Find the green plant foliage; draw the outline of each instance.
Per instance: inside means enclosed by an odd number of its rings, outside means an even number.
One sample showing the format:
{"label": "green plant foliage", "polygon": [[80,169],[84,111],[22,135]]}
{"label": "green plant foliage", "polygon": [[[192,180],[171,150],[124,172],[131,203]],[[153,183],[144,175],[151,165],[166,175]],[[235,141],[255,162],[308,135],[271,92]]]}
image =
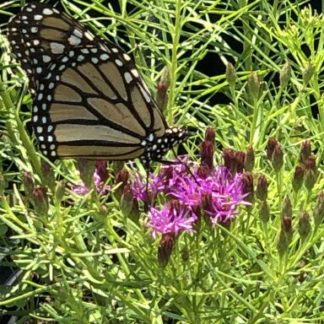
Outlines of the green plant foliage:
{"label": "green plant foliage", "polygon": [[[119,44],[132,55],[141,74],[153,93],[161,78],[168,86],[167,96],[162,98],[167,121],[171,124],[191,126],[197,130],[184,145],[191,160],[199,161],[200,144],[208,127],[216,129],[215,164],[222,164],[222,149],[226,149],[229,157],[235,157],[234,151],[248,151],[250,172],[246,179],[253,179],[258,192],[248,197],[252,205],[241,207],[232,224],[217,224],[213,226],[202,218],[192,233],[182,233],[175,239],[168,259],[163,266],[157,261],[162,236],[153,237],[148,224],[148,213],[127,191],[128,175],[119,173],[121,165],[109,163],[107,178],[99,191],[92,182],[83,194],[75,193],[75,185],[82,185],[81,179],[91,179],[92,166],[79,167],[75,160],[45,161],[27,130],[32,101],[27,89],[28,82],[23,71],[10,54],[5,34],[6,23],[1,27],[0,88],[0,258],[0,266],[21,270],[18,280],[10,286],[0,286],[0,314],[16,314],[22,322],[31,320],[61,323],[324,323],[323,294],[323,229],[324,88],[324,17],[309,8],[306,1],[188,0],[119,0],[119,12],[106,1],[61,0],[61,4],[68,13],[92,28],[94,32]],[[25,1],[10,1],[0,4],[0,18],[7,19]],[[125,166],[131,180],[140,171],[145,178],[145,172],[139,162]],[[212,75],[201,73],[200,65],[204,58],[219,56],[219,63],[207,59]],[[219,94],[227,103],[216,103]],[[305,145],[310,145],[310,150],[305,152]]]}

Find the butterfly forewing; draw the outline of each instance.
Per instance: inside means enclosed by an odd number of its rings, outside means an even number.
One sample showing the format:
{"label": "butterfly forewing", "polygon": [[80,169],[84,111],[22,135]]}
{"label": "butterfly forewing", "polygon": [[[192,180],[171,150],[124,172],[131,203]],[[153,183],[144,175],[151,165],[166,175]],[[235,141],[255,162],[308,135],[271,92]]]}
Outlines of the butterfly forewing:
{"label": "butterfly forewing", "polygon": [[8,37],[13,52],[21,62],[30,80],[30,89],[34,97],[32,120],[34,130],[43,154],[50,158],[63,157],[81,157],[93,159],[104,158],[110,160],[126,160],[141,157],[143,162],[147,163],[151,160],[159,160],[166,151],[175,143],[183,140],[186,136],[186,131],[174,128],[168,129],[166,122],[153,101],[146,86],[128,55],[115,45],[97,37],[79,23],[63,13],[40,3],[28,3],[20,13],[12,18],[8,26]]}
{"label": "butterfly forewing", "polygon": [[161,132],[165,132],[165,123],[151,99],[139,80],[138,74],[133,71],[128,71],[124,65],[117,65],[114,59],[106,52],[96,47],[77,48],[66,53],[49,66],[50,73],[40,81],[38,93],[35,100],[33,110],[33,124],[43,153],[50,157],[62,157],[73,156],[97,158],[102,157],[112,160],[116,159],[124,160],[126,156],[137,157],[143,155],[143,149],[140,145],[147,135],[147,130],[153,125]]}

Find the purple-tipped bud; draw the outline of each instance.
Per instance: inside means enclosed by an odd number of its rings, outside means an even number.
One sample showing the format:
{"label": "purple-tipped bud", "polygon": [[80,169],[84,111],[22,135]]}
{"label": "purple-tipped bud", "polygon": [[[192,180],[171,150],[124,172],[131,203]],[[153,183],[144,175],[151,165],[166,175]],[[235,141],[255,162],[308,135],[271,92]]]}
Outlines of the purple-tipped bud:
{"label": "purple-tipped bud", "polygon": [[242,176],[242,190],[243,194],[247,194],[247,196],[243,199],[246,201],[252,203],[254,199],[254,190],[253,177],[252,173],[248,172],[244,172]]}
{"label": "purple-tipped bud", "polygon": [[213,165],[214,149],[214,145],[212,142],[208,141],[204,141],[201,145],[201,149],[200,153],[201,157],[201,165],[205,165],[208,166],[211,171],[212,171],[214,167]]}
{"label": "purple-tipped bud", "polygon": [[[284,216],[282,219],[281,224],[281,229],[279,238],[279,242],[281,240],[283,241],[279,243],[282,244],[281,249],[285,250],[286,252],[292,239],[293,232],[292,223],[292,218],[288,216]],[[285,237],[280,237],[283,236]]]}
{"label": "purple-tipped bud", "polygon": [[224,151],[223,152],[224,166],[233,174],[237,173],[236,172],[236,162],[235,153],[232,149],[226,148],[222,150]]}
{"label": "purple-tipped bud", "polygon": [[163,234],[161,240],[160,245],[158,251],[158,260],[161,267],[165,267],[168,263],[174,246],[175,240],[176,239],[174,234],[172,233],[166,233],[168,234]]}
{"label": "purple-tipped bud", "polygon": [[283,203],[282,211],[281,212],[282,218],[285,217],[293,218],[292,217],[292,206],[291,201],[288,195],[287,195],[284,200]]}
{"label": "purple-tipped bud", "polygon": [[244,168],[245,156],[245,152],[240,151],[236,151],[235,153],[236,167],[236,172],[242,173]]}
{"label": "purple-tipped bud", "polygon": [[255,156],[253,147],[250,145],[249,145],[246,152],[245,156],[244,165],[244,169],[251,172],[253,170],[255,161]]}
{"label": "purple-tipped bud", "polygon": [[324,191],[323,191],[318,194],[317,200],[314,211],[313,215],[314,219],[315,228],[318,228],[319,224],[320,226],[324,220]]}
{"label": "purple-tipped bud", "polygon": [[32,198],[32,194],[35,184],[31,173],[29,172],[24,172],[23,177],[23,181],[25,192],[27,197]]}
{"label": "purple-tipped bud", "polygon": [[316,164],[316,159],[315,155],[310,155],[307,159],[305,165],[305,174],[304,183],[307,190],[311,191],[314,186],[315,183],[317,178],[317,172],[318,172]]}
{"label": "purple-tipped bud", "polygon": [[279,144],[277,140],[273,137],[269,138],[269,139],[267,143],[266,154],[267,152],[267,157],[270,161],[272,158],[272,157],[275,147]]}
{"label": "purple-tipped bud", "polygon": [[310,191],[311,191],[314,186],[316,182],[316,175],[314,171],[310,169],[306,169],[305,174],[305,178],[304,182],[305,186],[309,192]]}
{"label": "purple-tipped bud", "polygon": [[300,162],[304,164],[305,164],[307,160],[311,155],[311,145],[310,141],[306,140],[307,141],[302,142],[300,152]]}
{"label": "purple-tipped bud", "polygon": [[49,163],[48,163],[44,160],[42,160],[41,163],[41,169],[42,179],[42,183],[47,186],[53,191],[55,187],[55,178],[53,170]]}
{"label": "purple-tipped bud", "polygon": [[271,160],[273,168],[274,168],[275,172],[279,172],[281,169],[283,165],[283,152],[280,144],[279,144],[275,146],[272,156]]}
{"label": "purple-tipped bud", "polygon": [[260,91],[261,85],[260,78],[256,72],[252,72],[248,80],[247,87],[248,92],[249,96],[253,99],[253,101],[259,100],[258,99],[260,95]]}
{"label": "purple-tipped bud", "polygon": [[311,155],[306,159],[305,166],[306,170],[311,170],[315,172],[313,173],[317,173],[316,158],[316,156],[315,155]]}
{"label": "purple-tipped bud", "polygon": [[295,169],[292,181],[292,185],[295,192],[298,192],[301,187],[303,183],[304,177],[305,169],[303,165],[297,165],[295,168]]}
{"label": "purple-tipped bud", "polygon": [[286,234],[288,234],[292,233],[292,218],[286,215],[286,216],[283,217],[282,222],[282,228]]}
{"label": "purple-tipped bud", "polygon": [[99,177],[99,178],[102,183],[106,183],[107,179],[108,179],[109,175],[107,168],[107,161],[105,160],[96,160],[95,165],[96,172]]}
{"label": "purple-tipped bud", "polygon": [[304,239],[310,234],[311,230],[310,218],[309,214],[305,211],[301,213],[298,224],[298,231],[301,238],[302,239]]}
{"label": "purple-tipped bud", "polygon": [[312,77],[314,73],[315,69],[313,65],[309,62],[308,62],[303,72],[303,81],[305,85],[307,85]]}
{"label": "purple-tipped bud", "polygon": [[229,61],[226,65],[226,79],[230,87],[234,88],[235,86],[237,77],[236,76],[236,72],[234,67]]}
{"label": "purple-tipped bud", "polygon": [[170,77],[168,68],[164,68],[160,79],[157,84],[157,92],[156,99],[158,108],[163,112],[165,109],[167,105],[168,100],[168,96],[167,92],[170,85]]}
{"label": "purple-tipped bud", "polygon": [[286,62],[280,72],[280,86],[282,89],[286,88],[290,79],[291,73],[291,68],[289,63],[287,61],[287,64]]}
{"label": "purple-tipped bud", "polygon": [[231,174],[234,175],[238,172],[241,173],[243,172],[245,157],[245,153],[241,151],[235,151],[231,149],[227,148],[223,149],[223,154],[224,164],[226,168],[230,170]]}
{"label": "purple-tipped bud", "polygon": [[205,132],[205,141],[208,141],[212,143],[215,143],[215,129],[211,127],[208,127]]}
{"label": "purple-tipped bud", "polygon": [[47,188],[38,186],[39,187],[35,187],[32,191],[32,199],[34,207],[36,213],[40,215],[46,215],[48,211],[48,205]]}
{"label": "purple-tipped bud", "polygon": [[86,186],[87,188],[91,188],[91,186],[93,182],[93,176],[95,169],[95,162],[91,160],[82,159],[78,159],[77,163],[79,172],[80,172],[80,177],[83,182]]}
{"label": "purple-tipped bud", "polygon": [[264,201],[267,199],[268,191],[268,184],[267,179],[264,175],[260,175],[258,178],[257,182],[256,193],[257,198],[263,201]]}
{"label": "purple-tipped bud", "polygon": [[263,223],[267,223],[269,221],[270,215],[270,209],[268,204],[266,200],[265,200],[260,203],[260,208],[259,212],[260,218]]}

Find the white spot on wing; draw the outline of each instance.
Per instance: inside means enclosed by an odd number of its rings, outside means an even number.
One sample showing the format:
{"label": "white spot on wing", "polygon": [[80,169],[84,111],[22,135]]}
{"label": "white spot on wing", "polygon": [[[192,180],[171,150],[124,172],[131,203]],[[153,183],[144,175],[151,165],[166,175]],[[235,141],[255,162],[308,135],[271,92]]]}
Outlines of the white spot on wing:
{"label": "white spot on wing", "polygon": [[117,59],[115,61],[116,65],[121,66],[123,66],[123,62],[121,60]]}
{"label": "white spot on wing", "polygon": [[123,52],[123,56],[126,61],[131,61],[131,58],[128,54],[124,53]]}
{"label": "white spot on wing", "polygon": [[92,41],[94,38],[94,37],[88,30],[87,33],[86,31],[84,35],[88,40]]}
{"label": "white spot on wing", "polygon": [[74,35],[71,35],[68,39],[69,44],[73,46],[76,46],[80,44],[81,43],[81,39],[78,37]]}
{"label": "white spot on wing", "polygon": [[137,70],[135,69],[131,69],[131,73],[135,76],[133,77],[139,77],[139,74]]}
{"label": "white spot on wing", "polygon": [[108,60],[109,59],[109,55],[105,53],[100,55],[101,60]]}
{"label": "white spot on wing", "polygon": [[[34,20],[39,20],[43,19],[43,16],[41,15],[34,15]],[[23,19],[24,19],[24,18],[23,17]]]}
{"label": "white spot on wing", "polygon": [[44,16],[45,15],[49,15],[53,14],[53,11],[51,9],[47,8],[46,7],[43,11]]}
{"label": "white spot on wing", "polygon": [[128,85],[133,79],[130,73],[129,72],[125,72],[124,75],[125,80]]}
{"label": "white spot on wing", "polygon": [[51,52],[54,54],[62,54],[64,51],[65,46],[62,44],[55,42],[51,42],[50,44]]}

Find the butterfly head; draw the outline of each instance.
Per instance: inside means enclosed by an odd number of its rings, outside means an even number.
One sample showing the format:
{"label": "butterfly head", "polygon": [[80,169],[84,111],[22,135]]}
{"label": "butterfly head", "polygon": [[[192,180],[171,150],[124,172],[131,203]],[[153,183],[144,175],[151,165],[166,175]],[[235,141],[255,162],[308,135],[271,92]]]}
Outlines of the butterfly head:
{"label": "butterfly head", "polygon": [[170,128],[165,131],[164,135],[160,137],[156,137],[154,133],[149,134],[142,142],[141,144],[145,149],[145,151],[141,158],[141,160],[144,164],[148,164],[152,161],[161,161],[161,160],[165,153],[175,145],[180,143],[184,141],[189,134],[188,130],[184,128]]}

